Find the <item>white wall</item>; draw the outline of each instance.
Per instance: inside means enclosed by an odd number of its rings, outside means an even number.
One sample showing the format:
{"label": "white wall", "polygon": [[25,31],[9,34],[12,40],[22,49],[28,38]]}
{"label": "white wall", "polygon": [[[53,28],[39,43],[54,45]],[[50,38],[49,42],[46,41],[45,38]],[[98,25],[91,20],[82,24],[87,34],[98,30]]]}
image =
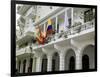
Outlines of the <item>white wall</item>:
{"label": "white wall", "polygon": [[[40,17],[40,19],[44,17],[58,8],[59,7],[55,7],[53,6],[51,10],[50,7],[51,6],[38,6],[39,10],[38,8],[37,15],[41,16]],[[39,8],[40,7],[42,8]],[[41,12],[41,10],[42,10],[42,11]]]}

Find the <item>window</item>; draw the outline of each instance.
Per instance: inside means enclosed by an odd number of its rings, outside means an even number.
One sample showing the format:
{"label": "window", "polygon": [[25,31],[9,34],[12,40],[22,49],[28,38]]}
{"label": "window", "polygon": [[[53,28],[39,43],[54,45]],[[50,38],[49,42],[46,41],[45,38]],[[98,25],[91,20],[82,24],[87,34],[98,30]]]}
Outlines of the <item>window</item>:
{"label": "window", "polygon": [[25,73],[26,65],[26,60],[24,60],[23,63],[23,73]]}
{"label": "window", "polygon": [[88,55],[84,55],[82,58],[82,66],[83,70],[88,70],[89,68],[89,56]]}
{"label": "window", "polygon": [[19,63],[18,72],[20,72],[20,68],[21,62],[20,60]]}
{"label": "window", "polygon": [[41,71],[43,72],[47,72],[47,57],[48,56],[44,55],[42,61],[42,67]]}
{"label": "window", "polygon": [[69,70],[75,70],[75,59],[73,55],[71,58],[70,56],[69,65]]}
{"label": "window", "polygon": [[29,66],[28,71],[30,74],[32,72],[32,68],[33,60],[31,57]]}
{"label": "window", "polygon": [[87,22],[92,20],[93,18],[93,9],[91,9],[84,12],[84,22]]}
{"label": "window", "polygon": [[52,70],[53,72],[58,71],[59,71],[59,54],[56,52],[55,52],[52,59]]}

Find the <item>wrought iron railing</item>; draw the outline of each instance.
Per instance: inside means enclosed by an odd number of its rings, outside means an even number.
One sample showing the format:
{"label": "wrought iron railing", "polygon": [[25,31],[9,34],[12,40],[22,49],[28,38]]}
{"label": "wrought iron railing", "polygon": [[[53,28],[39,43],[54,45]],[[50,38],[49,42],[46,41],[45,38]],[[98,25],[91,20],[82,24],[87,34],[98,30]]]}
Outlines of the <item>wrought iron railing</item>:
{"label": "wrought iron railing", "polygon": [[53,35],[49,37],[49,41],[47,42],[45,43],[47,43],[58,40],[58,39],[62,38],[66,38],[70,35],[75,35],[73,34],[79,33],[85,30],[93,28],[95,25],[95,21],[93,19],[92,21],[85,23],[82,25],[77,26],[73,26],[66,31],[59,33],[53,34]]}
{"label": "wrought iron railing", "polygon": [[[56,41],[62,38],[68,38],[68,36],[73,35],[77,33],[79,33],[85,30],[93,28],[95,25],[95,21],[94,20],[89,22],[82,24],[84,25],[73,26],[68,29],[68,30],[60,33],[56,33],[50,36],[48,36],[48,37],[43,45],[48,44],[52,42]],[[37,44],[33,43],[32,46],[33,47],[41,46],[41,44],[39,44],[35,43]]]}

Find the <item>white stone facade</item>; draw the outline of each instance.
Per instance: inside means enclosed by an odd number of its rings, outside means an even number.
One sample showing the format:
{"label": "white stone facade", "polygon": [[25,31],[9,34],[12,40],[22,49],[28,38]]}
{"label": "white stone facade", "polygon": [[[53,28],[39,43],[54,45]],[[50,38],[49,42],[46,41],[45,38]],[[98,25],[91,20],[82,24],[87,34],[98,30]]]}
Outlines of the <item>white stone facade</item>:
{"label": "white stone facade", "polygon": [[[24,17],[26,21],[25,20],[25,24],[24,30],[27,30],[27,32],[23,34],[25,35],[17,40],[16,42],[17,46],[18,46],[24,43],[24,42],[28,42],[28,45],[25,47],[18,49],[20,48],[16,48],[16,69],[17,69],[19,73],[28,73],[30,72],[29,70],[30,62],[30,58],[32,58],[33,62],[32,60],[31,72],[41,72],[54,71],[60,71],[77,70],[86,69],[84,66],[84,58],[87,62],[89,66],[86,67],[89,69],[94,69],[95,67],[95,24],[94,17],[91,21],[87,22],[84,23],[84,16],[83,19],[79,18],[81,15],[81,13],[87,10],[89,10],[89,8],[73,8],[67,7],[69,8],[61,7],[53,7],[50,11],[49,7],[50,8],[49,6],[40,6],[42,7],[36,6],[40,8],[39,9],[37,14],[40,15],[40,19],[36,22],[31,21],[32,19],[28,17],[28,14],[31,14],[32,9],[32,5],[30,8],[31,9],[27,11]],[[31,48],[33,49],[30,49],[30,41],[33,37],[32,34],[32,30],[29,29],[28,31],[26,27],[27,23],[26,22],[29,21],[28,23],[29,24],[28,27],[32,27],[38,25],[43,26],[43,31],[45,31],[46,27],[45,28],[48,17],[55,21],[55,30],[57,31],[58,28],[57,28],[59,21],[60,16],[64,17],[64,21],[68,21],[68,19],[72,19],[70,20],[71,24],[70,27],[74,25],[76,21],[77,23],[79,20],[82,24],[73,28],[65,29],[69,24],[70,23],[64,23],[65,22],[60,23],[61,24],[63,23],[63,26],[64,24],[67,26],[64,26],[64,32],[63,36],[65,33],[67,36],[68,37],[61,36],[63,37],[58,38],[58,35],[60,35],[60,27],[58,33],[55,34],[53,38],[55,38],[55,40],[51,40],[51,41],[43,45],[39,45],[32,43],[31,44]],[[26,59],[25,67],[24,67],[24,63],[23,63]],[[23,72],[24,69],[22,68],[26,68],[25,69],[25,72]],[[80,27],[80,31],[78,33],[78,31]],[[93,13],[94,15],[94,10]],[[33,30],[34,32],[34,27]],[[85,59],[89,59],[87,60]]]}

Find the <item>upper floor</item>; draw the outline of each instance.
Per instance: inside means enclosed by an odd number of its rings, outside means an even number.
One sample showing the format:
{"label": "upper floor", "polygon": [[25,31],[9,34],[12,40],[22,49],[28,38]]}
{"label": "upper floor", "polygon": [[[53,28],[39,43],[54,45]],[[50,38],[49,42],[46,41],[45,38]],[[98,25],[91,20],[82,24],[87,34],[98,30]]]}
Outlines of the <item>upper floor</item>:
{"label": "upper floor", "polygon": [[[34,13],[37,13],[31,16],[34,12],[33,11],[33,6],[30,6],[30,9],[27,10],[25,16],[21,15],[25,20],[25,24],[24,26],[22,35],[20,37],[16,42],[18,46],[18,48],[22,48],[20,47],[24,45],[27,43],[28,46],[31,42],[34,48],[39,48],[37,47],[42,46],[36,42],[34,36],[35,28],[38,24],[41,28],[41,31],[44,32],[46,32],[48,24],[48,18],[51,19],[52,23],[53,30],[56,32],[51,36],[50,37],[47,42],[46,41],[44,45],[48,45],[52,42],[56,43],[55,42],[56,40],[56,42],[60,40],[62,39],[60,38],[65,38],[65,39],[67,38],[68,40],[69,36],[74,36],[74,35],[83,31],[87,31],[84,33],[87,33],[89,29],[94,28],[95,24],[95,9],[93,8],[80,8],[64,7],[44,6],[35,6],[35,10],[37,7],[37,12]],[[32,17],[35,17],[33,16],[36,15],[34,21],[33,21]],[[95,29],[91,30],[94,31],[94,30]]]}

